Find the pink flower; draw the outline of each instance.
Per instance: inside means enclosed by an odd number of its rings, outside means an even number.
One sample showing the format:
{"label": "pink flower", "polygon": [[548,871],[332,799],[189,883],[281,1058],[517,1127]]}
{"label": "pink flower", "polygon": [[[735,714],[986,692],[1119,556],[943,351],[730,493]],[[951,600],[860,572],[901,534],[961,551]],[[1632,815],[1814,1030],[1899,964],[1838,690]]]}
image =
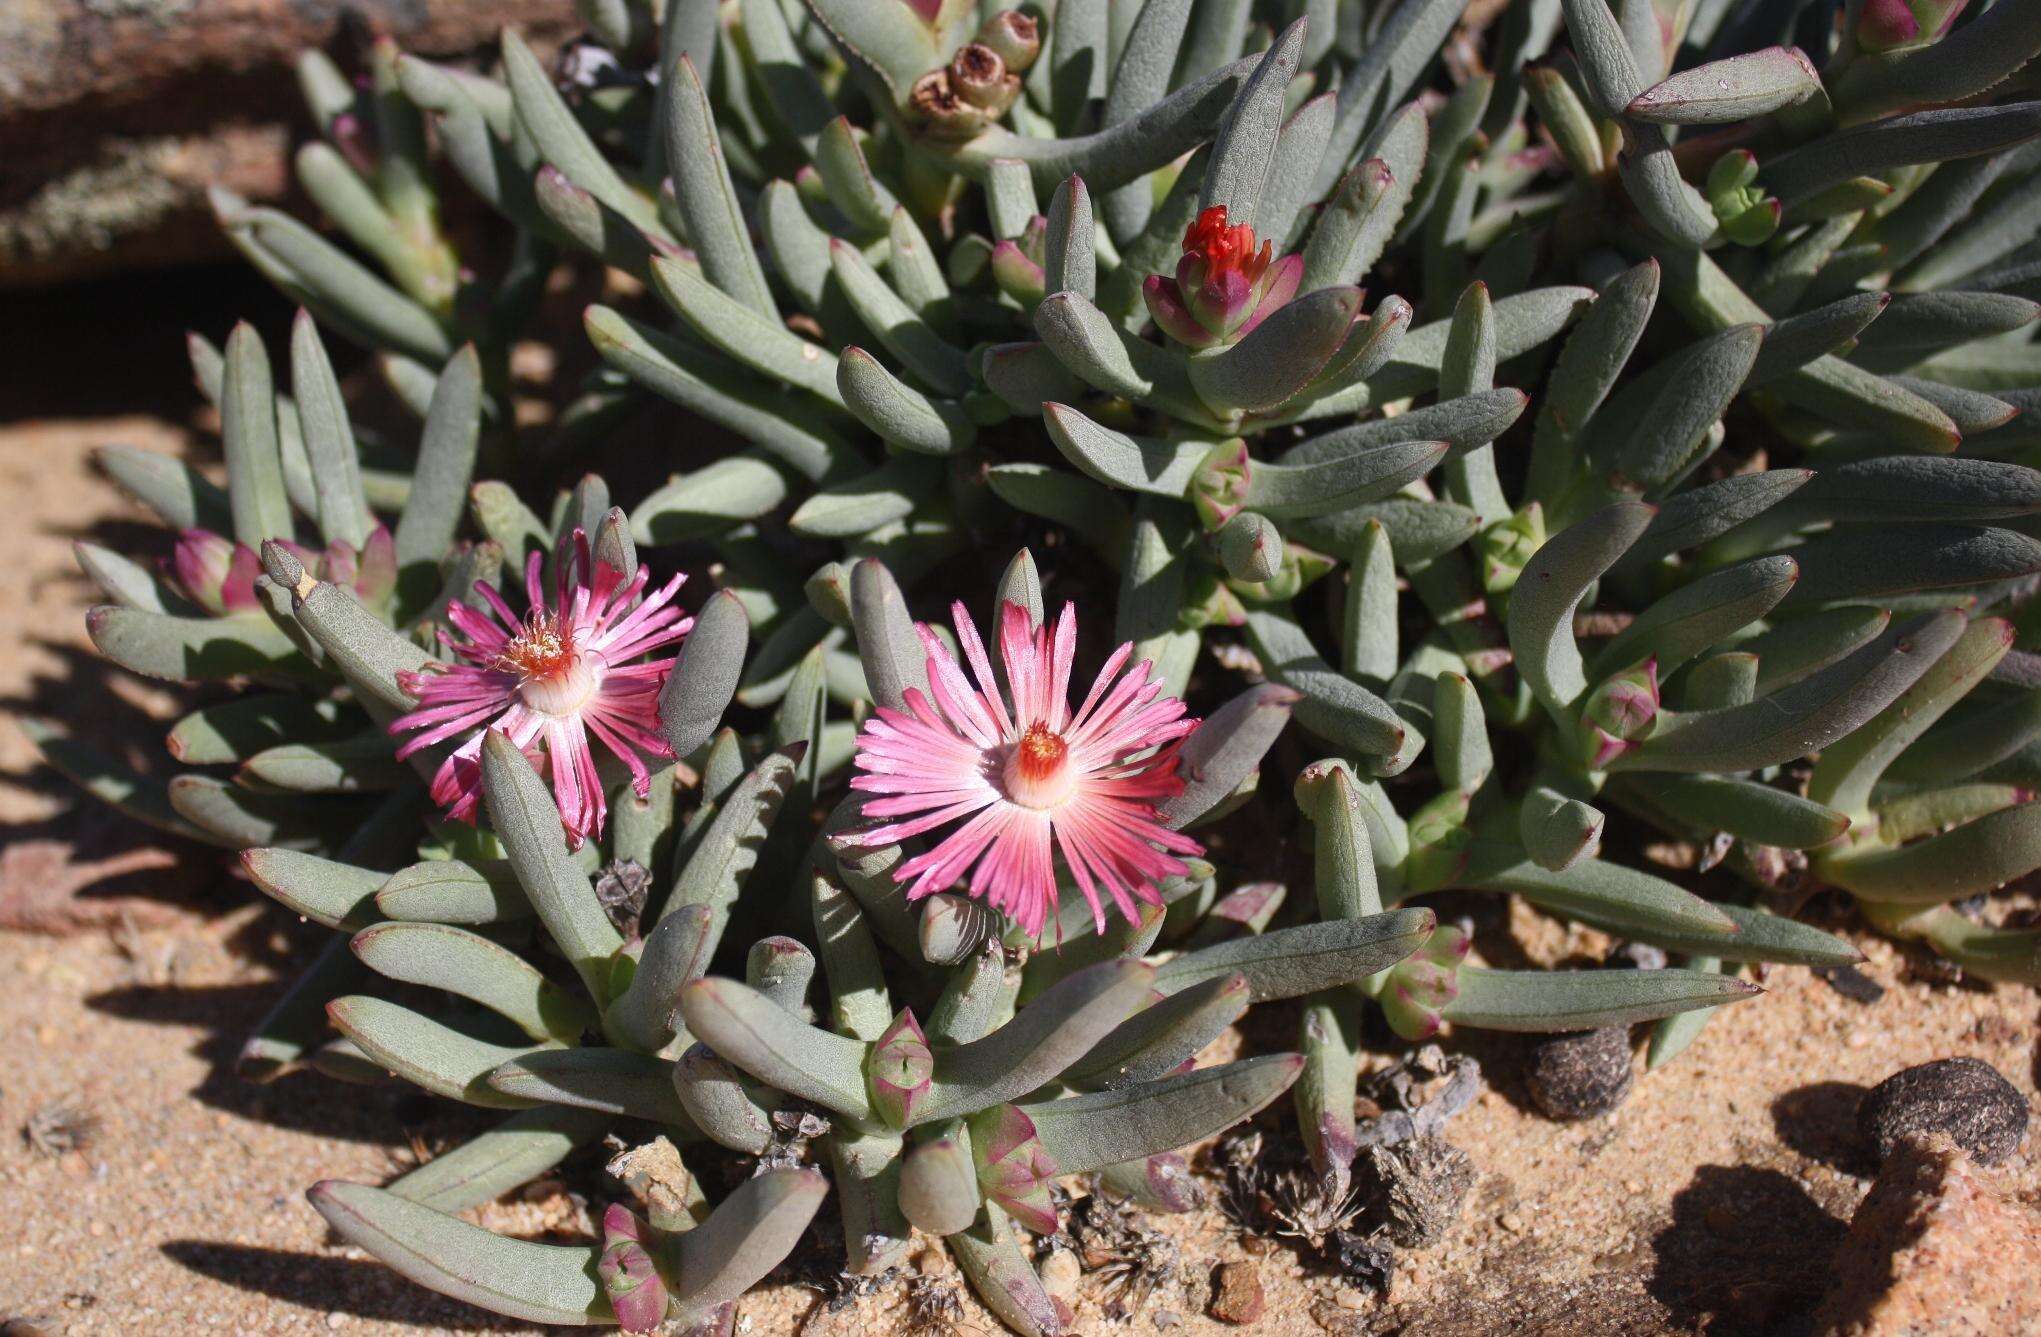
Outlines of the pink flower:
{"label": "pink flower", "polygon": [[1185,232],[1175,278],[1152,274],[1144,281],[1143,296],[1152,318],[1167,335],[1192,349],[1235,343],[1295,296],[1305,266],[1301,254],[1274,259],[1273,242],[1264,240],[1257,251],[1255,230],[1248,223],[1228,226],[1226,206],[1213,206],[1202,211]]}
{"label": "pink flower", "polygon": [[953,605],[953,623],[978,685],[975,690],[952,654],[927,625],[919,625],[934,706],[918,688],[906,690],[907,714],[881,706],[859,736],[852,787],[870,795],[863,812],[874,818],[900,818],[853,836],[862,845],[890,844],[960,820],[961,824],[895,872],[912,901],[945,890],[969,873],[969,890],[1037,935],[1058,902],[1055,849],[1104,930],[1101,886],[1131,923],[1137,919],[1136,900],[1160,904],[1156,881],[1187,871],[1178,855],[1200,853],[1199,844],[1161,824],[1154,804],[1183,788],[1176,771],[1179,741],[1196,726],[1179,698],[1164,695],[1147,661],[1122,672],[1133,646],[1124,643],[1110,657],[1074,714],[1067,704],[1076,633],[1074,608],[1066,603],[1054,629],[1032,628],[1026,611],[1010,602],[1001,609],[1000,644],[1012,705],[1000,691],[985,649],[963,605]]}
{"label": "pink flower", "polygon": [[390,733],[416,732],[396,753],[400,759],[453,738],[467,736],[435,774],[430,796],[454,819],[474,823],[481,798],[480,748],[485,729],[501,731],[549,776],[571,847],[603,831],[607,805],[588,737],[591,732],[629,768],[637,795],[648,794],[650,774],[640,754],[669,758],[671,751],[659,732],[657,699],[675,659],[629,662],[680,641],[693,625],[671,602],[686,577],[678,575],[640,602],[650,575],[643,566],[628,580],[605,562],[592,563],[584,531],[574,531],[572,560],[562,565],[554,600],[544,598],[540,554],[531,554],[526,573],[528,611],[522,620],[491,586],[475,586],[490,608],[484,612],[456,602],[447,616],[466,640],[449,642],[461,664],[432,664],[399,680],[420,707],[390,724]]}

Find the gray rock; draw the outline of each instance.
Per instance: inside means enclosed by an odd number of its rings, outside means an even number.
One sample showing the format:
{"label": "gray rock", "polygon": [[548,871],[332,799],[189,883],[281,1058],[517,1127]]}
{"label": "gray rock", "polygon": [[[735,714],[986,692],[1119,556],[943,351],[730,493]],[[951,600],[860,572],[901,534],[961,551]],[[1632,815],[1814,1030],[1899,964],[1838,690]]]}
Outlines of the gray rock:
{"label": "gray rock", "polygon": [[1627,1096],[1633,1083],[1632,1051],[1628,1028],[1612,1027],[1599,1030],[1552,1035],[1539,1041],[1533,1049],[1528,1077],[1531,1096],[1541,1111],[1554,1120],[1573,1121],[1595,1117],[1617,1109]]}
{"label": "gray rock", "polygon": [[1979,1164],[1991,1165],[2003,1161],[2019,1147],[2029,1122],[2029,1108],[2020,1093],[1994,1067],[1976,1058],[1962,1057],[1933,1061],[1897,1072],[1866,1093],[1858,1107],[1859,1133],[1882,1163],[1907,1134],[1945,1132]]}

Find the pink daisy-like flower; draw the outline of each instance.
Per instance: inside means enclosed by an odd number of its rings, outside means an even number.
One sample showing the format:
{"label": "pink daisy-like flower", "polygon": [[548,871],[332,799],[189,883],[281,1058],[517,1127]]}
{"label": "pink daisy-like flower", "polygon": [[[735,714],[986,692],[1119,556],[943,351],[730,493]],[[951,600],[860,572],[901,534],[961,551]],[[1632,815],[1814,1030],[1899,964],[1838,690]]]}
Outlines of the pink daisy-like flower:
{"label": "pink daisy-like flower", "polygon": [[572,560],[562,566],[552,602],[544,597],[540,554],[532,553],[526,571],[528,611],[521,619],[491,586],[477,584],[488,610],[453,602],[447,616],[466,640],[450,643],[459,664],[436,664],[400,675],[400,684],[420,705],[390,725],[391,734],[415,733],[396,753],[400,759],[453,738],[471,734],[439,767],[430,794],[452,818],[474,824],[481,799],[480,751],[485,729],[500,731],[549,777],[571,847],[603,831],[607,805],[588,738],[591,733],[628,767],[637,795],[648,794],[650,775],[641,755],[672,756],[659,730],[657,699],[676,658],[630,662],[683,639],[693,622],[670,603],[686,577],[679,574],[641,601],[650,575],[642,565],[629,580],[607,562],[591,562],[586,535],[575,530]]}
{"label": "pink daisy-like flower", "polygon": [[960,820],[960,825],[896,871],[911,901],[945,890],[969,873],[969,890],[1037,935],[1058,902],[1055,850],[1104,930],[1101,888],[1131,922],[1137,920],[1136,900],[1160,904],[1156,881],[1187,871],[1179,855],[1201,853],[1201,845],[1160,823],[1155,803],[1181,791],[1177,745],[1196,725],[1179,698],[1165,695],[1146,661],[1123,671],[1133,646],[1124,643],[1111,655],[1076,712],[1067,705],[1076,635],[1075,609],[1066,603],[1053,630],[1032,627],[1025,609],[1008,602],[1001,609],[999,640],[1012,705],[1000,692],[988,656],[967,611],[960,602],[952,610],[957,635],[978,684],[975,690],[953,655],[926,624],[916,626],[925,647],[932,703],[918,688],[906,690],[907,713],[880,706],[858,739],[853,787],[869,795],[863,812],[888,821],[853,838],[864,845],[890,844]]}

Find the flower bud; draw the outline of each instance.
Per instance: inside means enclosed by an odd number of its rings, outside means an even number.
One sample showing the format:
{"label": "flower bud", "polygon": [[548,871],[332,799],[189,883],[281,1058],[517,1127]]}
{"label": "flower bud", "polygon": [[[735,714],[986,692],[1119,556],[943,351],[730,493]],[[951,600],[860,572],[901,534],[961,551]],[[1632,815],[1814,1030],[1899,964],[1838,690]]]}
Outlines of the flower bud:
{"label": "flower bud", "polygon": [[951,86],[963,101],[984,110],[994,117],[1003,115],[1018,97],[1021,85],[1019,76],[1010,72],[1001,56],[990,47],[974,42],[959,48],[948,67]]}
{"label": "flower bud", "polygon": [[1605,680],[1589,693],[1581,712],[1585,760],[1590,769],[1600,770],[1651,732],[1660,711],[1660,695],[1654,656]]}
{"label": "flower bud", "polygon": [[1417,810],[1408,823],[1410,848],[1405,862],[1407,895],[1446,887],[1457,879],[1470,857],[1473,834],[1466,822],[1472,796],[1455,789],[1441,794]]}
{"label": "flower bud", "polygon": [[374,608],[385,602],[395,588],[397,572],[393,538],[387,527],[378,524],[370,533],[359,551],[344,541],[337,541],[329,546],[320,565],[320,575],[329,582],[350,589],[366,604]]}
{"label": "flower bud", "polygon": [[1462,929],[1442,924],[1434,930],[1424,947],[1386,972],[1386,978],[1378,996],[1390,1025],[1403,1039],[1414,1041],[1428,1039],[1439,1031],[1443,1011],[1458,995],[1458,971],[1469,952],[1472,940]]}
{"label": "flower bud", "polygon": [[932,1085],[933,1055],[922,1030],[911,1010],[903,1008],[872,1048],[867,1061],[868,1086],[875,1113],[888,1127],[903,1128],[909,1124],[915,1105],[927,1095]]}
{"label": "flower bud", "polygon": [[1273,580],[1281,573],[1285,556],[1285,544],[1280,530],[1264,517],[1252,512],[1236,512],[1219,530],[1216,537],[1222,563],[1232,580],[1257,585]]}
{"label": "flower bud", "polygon": [[1202,1194],[1186,1160],[1174,1152],[1155,1155],[1140,1161],[1126,1162],[1110,1167],[1099,1175],[1101,1187],[1109,1194],[1129,1198],[1145,1210],[1172,1213],[1189,1212],[1202,1204]]}
{"label": "flower bud", "polygon": [[1547,536],[1541,506],[1536,502],[1531,502],[1508,518],[1488,527],[1477,536],[1475,544],[1480,563],[1483,587],[1492,596],[1502,595],[1513,589],[1530,558],[1543,544]]}
{"label": "flower bud", "polygon": [[974,1153],[978,1161],[980,1190],[1025,1228],[1043,1236],[1056,1233],[1058,1222],[1050,1187],[1060,1170],[1039,1143],[1034,1124],[1018,1107],[1004,1104],[973,1118],[971,1126]]}
{"label": "flower bud", "polygon": [[1268,604],[1289,602],[1304,588],[1333,569],[1337,564],[1331,557],[1292,541],[1285,541],[1281,566],[1272,577],[1262,583],[1230,578],[1227,583],[1246,603]]}
{"label": "flower bud", "polygon": [[262,572],[254,550],[210,531],[193,528],[181,532],[169,561],[170,573],[186,596],[214,615],[229,615],[257,608],[253,581]]}
{"label": "flower bud", "polygon": [[647,1245],[648,1229],[635,1213],[622,1204],[613,1203],[606,1209],[602,1222],[605,1246],[596,1267],[620,1326],[627,1333],[654,1332],[665,1320],[668,1304],[668,1291]]}
{"label": "flower bud", "polygon": [[1207,531],[1215,532],[1240,511],[1247,494],[1253,463],[1243,438],[1235,438],[1215,446],[1202,461],[1192,479],[1191,490],[1193,503]]}
{"label": "flower bud", "polygon": [[974,40],[996,53],[1003,61],[1007,70],[1016,75],[1024,73],[1031,67],[1039,55],[1042,46],[1038,24],[1034,18],[1018,10],[1003,10],[991,16],[983,25]]}
{"label": "flower bud", "polygon": [[1046,293],[1046,275],[1042,265],[1029,257],[1021,244],[1010,239],[1000,241],[993,249],[989,265],[995,284],[1002,292],[1030,310],[1040,302]]}
{"label": "flower bud", "polygon": [[1707,178],[1706,196],[1719,225],[1728,239],[1740,245],[1751,246],[1762,244],[1777,230],[1782,213],[1782,203],[1755,184],[1758,173],[1757,159],[1748,150],[1738,149],[1725,154],[1715,162]]}
{"label": "flower bud", "polygon": [[1865,0],[1857,18],[1856,39],[1861,50],[1876,53],[1930,42],[1943,37],[1968,4],[1968,0]]}

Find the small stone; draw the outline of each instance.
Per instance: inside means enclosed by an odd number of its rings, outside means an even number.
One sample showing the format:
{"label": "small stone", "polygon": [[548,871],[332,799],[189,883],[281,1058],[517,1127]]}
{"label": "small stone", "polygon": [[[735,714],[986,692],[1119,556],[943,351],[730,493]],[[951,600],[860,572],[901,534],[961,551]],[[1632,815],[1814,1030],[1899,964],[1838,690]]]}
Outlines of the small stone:
{"label": "small stone", "polygon": [[1656,969],[1664,968],[1668,963],[1668,956],[1665,950],[1651,944],[1638,942],[1626,942],[1609,956],[1606,964],[1613,968]]}
{"label": "small stone", "polygon": [[1056,1249],[1041,1263],[1039,1271],[1044,1288],[1051,1296],[1068,1300],[1075,1296],[1082,1271],[1078,1256],[1069,1249]]}
{"label": "small stone", "polygon": [[1258,1321],[1266,1306],[1266,1297],[1257,1267],[1253,1262],[1239,1261],[1222,1264],[1216,1270],[1214,1280],[1214,1297],[1210,1305],[1213,1316],[1225,1322],[1242,1325]]}
{"label": "small stone", "polygon": [[1946,1133],[1910,1134],[1898,1143],[1853,1219],[1847,1237],[1829,1265],[1836,1282],[1814,1318],[1813,1331],[1819,1337],[1966,1337],[1970,1334],[2041,1332],[2041,1296],[2032,1283],[2041,1272],[2041,1222],[2034,1213],[1999,1196],[1974,1172],[1970,1160]]}
{"label": "small stone", "polygon": [[1335,1265],[1342,1279],[1351,1286],[1367,1292],[1383,1293],[1389,1290],[1395,1275],[1395,1254],[1387,1242],[1353,1230],[1340,1229],[1330,1233],[1325,1245],[1325,1253]]}
{"label": "small stone", "polygon": [[1633,1084],[1632,1050],[1627,1028],[1613,1027],[1598,1030],[1560,1034],[1544,1038],[1534,1046],[1528,1073],[1529,1091],[1538,1108],[1551,1119],[1563,1121],[1583,1120],[1611,1112],[1622,1104]]}
{"label": "small stone", "polygon": [[1180,1324],[1181,1320],[1180,1316],[1171,1310],[1161,1309],[1154,1312],[1152,1316],[1152,1322],[1155,1327],[1162,1329],[1174,1328]]}
{"label": "small stone", "polygon": [[1868,1006],[1878,1002],[1886,995],[1884,987],[1866,975],[1855,964],[1835,967],[1817,968],[1813,973],[1827,983],[1836,993],[1853,1002]]}
{"label": "small stone", "polygon": [[1992,1066],[1976,1058],[1962,1057],[1939,1060],[1905,1069],[1885,1079],[1864,1096],[1858,1107],[1858,1132],[1882,1162],[1892,1154],[1899,1141],[1910,1133],[1945,1132],[1979,1164],[1992,1165],[2007,1159],[2020,1145],[2028,1124],[2029,1110],[2019,1092]]}

